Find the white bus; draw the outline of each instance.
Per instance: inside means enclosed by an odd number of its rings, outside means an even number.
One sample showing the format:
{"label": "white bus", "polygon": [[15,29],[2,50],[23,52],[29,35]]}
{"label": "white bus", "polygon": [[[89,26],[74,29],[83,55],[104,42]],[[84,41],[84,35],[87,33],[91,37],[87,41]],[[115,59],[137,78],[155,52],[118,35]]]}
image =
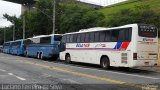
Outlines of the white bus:
{"label": "white bus", "polygon": [[88,63],[101,65],[102,68],[107,69],[111,66],[118,67],[130,67],[130,68],[146,66],[152,66],[156,65],[158,56],[158,37],[157,33],[158,31],[156,27],[152,25],[142,24],[128,24],[130,25],[119,26],[121,27],[107,28],[103,28],[99,27],[81,30],[78,32],[68,33],[63,35],[62,39],[62,43],[63,49],[62,47],[62,52],[60,52],[60,58],[61,60],[65,60],[67,62],[72,62],[70,61]]}

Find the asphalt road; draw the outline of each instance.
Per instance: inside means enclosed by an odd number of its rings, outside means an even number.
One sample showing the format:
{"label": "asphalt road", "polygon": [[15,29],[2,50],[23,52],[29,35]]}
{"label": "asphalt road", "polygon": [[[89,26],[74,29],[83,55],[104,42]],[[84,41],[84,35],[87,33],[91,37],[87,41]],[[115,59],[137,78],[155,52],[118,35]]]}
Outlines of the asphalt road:
{"label": "asphalt road", "polygon": [[32,58],[28,58],[24,57],[16,56],[0,53],[0,90],[30,90],[28,89],[37,90],[148,90],[152,89],[159,90],[154,88],[160,88],[160,73],[151,71],[135,70],[129,70],[118,68],[114,68],[110,70],[102,70],[99,66],[80,63],[66,64],[65,62],[61,61],[52,61],[40,60]]}

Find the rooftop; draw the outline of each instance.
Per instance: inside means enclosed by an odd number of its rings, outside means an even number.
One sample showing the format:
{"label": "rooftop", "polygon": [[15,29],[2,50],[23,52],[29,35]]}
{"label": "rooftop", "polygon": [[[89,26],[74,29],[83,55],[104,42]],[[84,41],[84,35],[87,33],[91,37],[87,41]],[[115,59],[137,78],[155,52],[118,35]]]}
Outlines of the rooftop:
{"label": "rooftop", "polygon": [[7,1],[20,4],[25,5],[32,5],[37,1],[35,0],[4,0],[2,1]]}

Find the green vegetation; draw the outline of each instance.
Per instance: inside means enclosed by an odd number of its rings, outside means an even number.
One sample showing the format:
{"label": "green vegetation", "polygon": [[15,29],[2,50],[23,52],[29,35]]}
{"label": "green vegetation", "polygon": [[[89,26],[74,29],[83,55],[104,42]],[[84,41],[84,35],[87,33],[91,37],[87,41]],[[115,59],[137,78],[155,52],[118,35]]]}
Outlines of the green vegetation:
{"label": "green vegetation", "polygon": [[69,4],[64,4],[62,5],[64,13],[63,11],[63,13],[60,18],[60,22],[62,22],[58,25],[60,25],[59,31],[60,29],[60,33],[64,33],[71,32],[80,31],[78,30],[83,29],[93,27],[99,26],[99,24],[98,26],[99,22],[103,20],[104,16],[103,14],[99,12],[95,9],[90,7],[84,6],[86,5],[75,4],[71,4],[67,3]]}
{"label": "green vegetation", "polygon": [[[80,29],[93,27],[98,26],[99,22],[103,20],[104,16],[101,12],[99,12],[95,9],[91,7],[81,4],[78,3],[73,0],[57,0],[56,7],[56,32],[61,33],[65,33],[79,31]],[[38,35],[47,35],[52,33],[52,28],[53,22],[52,24],[53,10],[53,0],[40,0],[36,3],[35,10],[31,11],[26,11],[21,17],[17,18],[14,16],[10,16],[6,14],[5,13],[4,17],[13,24],[15,23],[16,34],[15,39],[22,39],[23,25],[23,17],[25,17],[25,22],[26,28],[25,26],[26,32],[26,38],[32,37]],[[9,41],[12,40],[12,34],[10,34],[10,37],[5,41]],[[13,28],[10,28],[10,30],[6,31],[11,33],[13,32]],[[13,27],[12,25],[11,27]]]}
{"label": "green vegetation", "polygon": [[135,6],[148,5],[149,5],[151,10],[155,11],[156,13],[160,14],[160,0],[129,0],[125,2],[119,4],[113,5],[112,6],[101,9],[100,12],[101,12],[106,16],[110,16],[114,13],[116,13],[120,11],[122,9],[134,9]]}
{"label": "green vegetation", "polygon": [[160,1],[158,0],[130,0],[126,2],[124,2],[116,5],[110,6],[112,7],[107,7],[100,10],[99,11],[103,13],[105,16],[105,18],[103,24],[102,22],[103,26],[110,27],[118,26],[127,24],[136,23],[140,23],[153,24],[157,26],[159,29],[160,27],[160,3],[159,5]]}
{"label": "green vegetation", "polygon": [[[95,27],[113,27],[127,24],[138,23],[154,24],[155,25],[160,29],[160,0],[129,0],[126,2],[103,8],[97,9],[78,3],[73,0],[57,0],[56,7],[56,32],[61,33],[65,33],[77,31],[80,29]],[[36,3],[35,10],[31,11],[26,11],[21,17],[17,18],[14,16],[10,16],[6,14],[4,16],[7,20],[14,24],[15,21],[15,25],[16,33],[15,39],[21,39],[22,37],[23,20],[23,16],[25,16],[26,26],[26,38],[31,37],[34,35],[51,34],[52,32],[52,26],[53,4],[53,0],[40,0]],[[6,41],[8,41],[12,40],[13,25],[12,27],[0,28],[1,29],[0,34],[0,36],[3,37],[3,32],[2,30],[7,30],[6,37],[7,35]],[[1,44],[3,41],[1,37],[0,42]]]}

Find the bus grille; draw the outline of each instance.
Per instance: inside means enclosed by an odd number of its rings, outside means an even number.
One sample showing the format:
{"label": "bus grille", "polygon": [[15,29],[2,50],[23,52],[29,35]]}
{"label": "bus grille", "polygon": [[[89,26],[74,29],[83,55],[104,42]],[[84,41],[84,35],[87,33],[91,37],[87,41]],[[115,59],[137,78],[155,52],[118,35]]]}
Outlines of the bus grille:
{"label": "bus grille", "polygon": [[123,63],[127,64],[127,53],[122,53],[121,56],[121,63]]}

